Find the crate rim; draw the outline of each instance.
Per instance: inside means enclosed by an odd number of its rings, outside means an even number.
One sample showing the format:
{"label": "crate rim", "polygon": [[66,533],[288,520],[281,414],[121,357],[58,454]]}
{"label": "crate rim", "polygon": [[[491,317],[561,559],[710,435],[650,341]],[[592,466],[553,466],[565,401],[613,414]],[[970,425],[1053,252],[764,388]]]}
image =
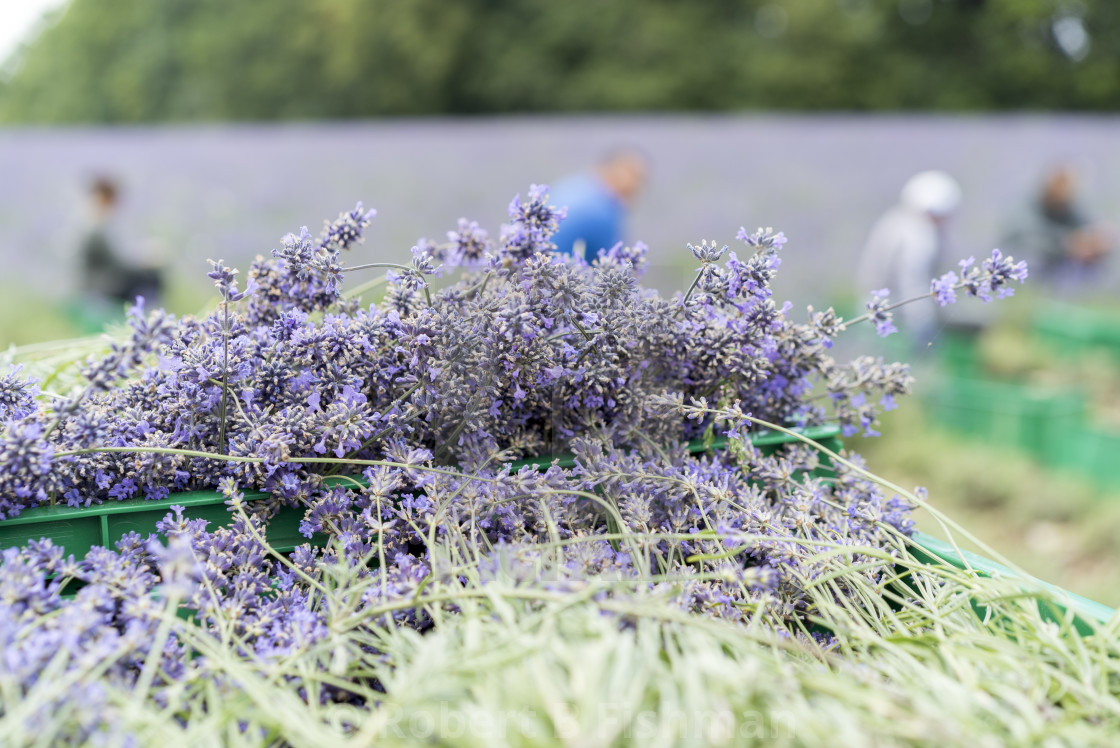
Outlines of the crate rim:
{"label": "crate rim", "polygon": [[[205,489],[168,494],[166,498],[156,501],[138,497],[77,507],[56,504],[38,506],[22,510],[19,515],[0,521],[0,527],[33,524],[51,520],[62,520],[70,518],[125,514],[137,511],[148,511],[159,506],[209,506],[226,500],[219,492]],[[542,457],[521,459],[508,463],[510,471],[516,471],[528,466],[547,467],[555,463],[567,468],[575,463],[572,455],[547,455]],[[841,429],[836,423],[791,430],[813,441],[833,439],[840,435]],[[780,432],[767,430],[751,437],[750,442],[755,446],[765,447],[798,441],[797,437]],[[730,440],[722,435],[707,442],[699,438],[688,443],[689,450],[693,453],[724,448]],[[329,485],[347,481],[365,483],[361,476],[338,476],[325,479]],[[247,502],[268,498],[270,494],[260,491],[245,491],[244,498]],[[289,461],[298,464],[298,457]]]}
{"label": "crate rim", "polygon": [[[1037,583],[1059,610],[1072,613],[1077,630],[1084,635],[1090,634],[1113,617],[1114,609],[1051,584],[1021,575],[1001,564],[969,551],[960,551],[948,542],[922,532],[914,532],[907,544],[918,558],[924,561],[952,566],[959,569],[971,569],[983,576],[1013,578]],[[208,490],[173,493],[158,502],[139,497],[84,507],[53,505],[29,508],[14,517],[0,521],[0,528],[24,525],[35,525],[84,517],[107,517],[155,510],[161,507],[182,506],[186,508],[221,504],[226,500],[219,492]],[[797,435],[763,429],[750,437],[750,443],[758,448],[799,442],[798,435],[817,442],[837,441],[842,431],[838,423],[790,430]],[[552,465],[569,466],[575,464],[572,455],[551,455],[533,459],[524,459],[508,463],[511,472],[527,467],[546,468]],[[731,439],[721,436],[708,440],[698,439],[688,443],[689,450],[693,453],[725,448]],[[244,495],[246,502],[267,499],[270,494],[259,491],[247,491]],[[339,476],[326,479],[333,484],[348,481],[365,482],[360,476]],[[27,537],[20,545],[33,540]]]}

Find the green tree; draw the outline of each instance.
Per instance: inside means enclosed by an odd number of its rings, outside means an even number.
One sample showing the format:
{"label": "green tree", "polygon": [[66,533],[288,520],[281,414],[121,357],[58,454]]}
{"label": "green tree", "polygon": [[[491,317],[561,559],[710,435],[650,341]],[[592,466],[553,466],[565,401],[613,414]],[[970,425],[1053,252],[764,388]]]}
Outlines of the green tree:
{"label": "green tree", "polygon": [[1120,97],[1120,4],[1110,0],[805,0],[570,0],[561,4],[521,0],[74,0],[33,44],[8,62],[0,87],[0,121],[57,123],[348,118],[388,115],[465,114],[496,112],[785,109],[792,110],[857,110],[1114,109]]}

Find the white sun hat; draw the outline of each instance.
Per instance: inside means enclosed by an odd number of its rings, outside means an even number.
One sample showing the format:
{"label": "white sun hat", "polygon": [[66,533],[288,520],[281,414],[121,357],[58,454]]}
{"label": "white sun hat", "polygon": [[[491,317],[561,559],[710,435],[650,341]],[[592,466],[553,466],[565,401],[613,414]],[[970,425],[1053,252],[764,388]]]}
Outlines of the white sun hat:
{"label": "white sun hat", "polygon": [[919,173],[908,180],[901,193],[901,200],[903,204],[912,209],[937,216],[946,216],[954,212],[960,204],[961,192],[958,182],[946,172],[934,170]]}

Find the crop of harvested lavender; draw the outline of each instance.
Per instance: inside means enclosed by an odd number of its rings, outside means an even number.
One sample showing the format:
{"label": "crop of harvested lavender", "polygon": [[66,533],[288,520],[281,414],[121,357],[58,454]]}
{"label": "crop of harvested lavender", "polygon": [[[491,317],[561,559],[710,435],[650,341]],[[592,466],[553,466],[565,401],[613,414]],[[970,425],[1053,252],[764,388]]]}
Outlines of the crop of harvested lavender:
{"label": "crop of harvested lavender", "polygon": [[[799,322],[769,292],[786,238],[768,229],[739,232],[739,252],[708,242],[689,247],[700,264],[692,287],[670,299],[640,286],[647,248],[615,246],[593,262],[553,254],[549,239],[561,216],[541,186],[512,201],[497,240],[465,219],[443,244],[419,241],[408,264],[390,267],[383,302],[363,308],[343,292],[350,273],[384,265],[342,264],[374,215],[357,206],[313,236],[304,228],[250,268],[242,290],[233,268],[211,263],[220,306],[203,320],[132,309],[129,338],[85,364],[83,385],[48,400],[17,370],[0,378],[0,520],[51,501],[78,507],[125,499],[166,500],[173,492],[212,487],[224,493],[235,521],[213,529],[171,502],[158,537],[131,536],[78,560],[46,541],[7,551],[0,566],[0,643],[23,690],[32,689],[65,651],[64,672],[78,673],[91,662],[114,684],[169,695],[193,679],[208,677],[206,659],[189,658],[184,625],[165,616],[167,606],[191,611],[198,630],[256,664],[274,661],[335,641],[347,615],[321,601],[345,577],[345,606],[365,612],[362,625],[426,629],[464,605],[450,593],[445,606],[431,605],[425,590],[454,590],[470,598],[494,583],[549,594],[576,594],[599,580],[613,580],[603,597],[661,596],[675,611],[771,627],[827,648],[834,636],[810,627],[828,605],[849,605],[892,572],[911,522],[912,497],[884,493],[849,454],[823,478],[821,453],[796,443],[766,455],[743,438],[759,430],[839,423],[845,434],[876,434],[877,416],[912,386],[907,366],[865,357],[841,364],[829,355],[834,335],[868,318],[883,335],[894,331],[887,291],[876,292],[865,316],[845,323],[831,309]],[[1006,295],[1027,268],[999,253],[932,282],[930,296],[948,304],[959,290],[986,300]],[[329,536],[327,547],[278,554],[268,545],[268,518],[282,506],[304,507],[303,533]],[[576,466],[509,470],[511,460],[572,453]],[[300,698],[372,705],[340,682]],[[686,441],[731,436],[732,448],[693,454]],[[860,582],[835,578],[836,559],[842,556]],[[437,292],[429,279],[452,271],[459,277]],[[244,502],[246,490],[268,491],[267,501]],[[73,580],[84,583],[72,598],[62,595]]]}

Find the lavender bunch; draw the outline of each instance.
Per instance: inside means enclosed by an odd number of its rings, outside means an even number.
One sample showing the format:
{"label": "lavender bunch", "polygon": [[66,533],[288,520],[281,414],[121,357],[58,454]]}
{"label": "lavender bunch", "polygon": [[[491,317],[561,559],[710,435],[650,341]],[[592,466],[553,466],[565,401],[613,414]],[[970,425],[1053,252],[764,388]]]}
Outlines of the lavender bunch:
{"label": "lavender bunch", "polygon": [[[312,238],[306,230],[287,236],[272,258],[257,258],[241,291],[233,270],[218,261],[211,271],[223,304],[205,319],[133,314],[131,339],[88,367],[88,387],[53,407],[36,403],[34,386],[13,372],[0,380],[0,518],[52,500],[78,506],[130,498],[164,499],[173,491],[217,488],[227,496],[233,522],[215,529],[174,506],[158,528],[166,544],[134,536],[78,562],[43,544],[8,553],[0,573],[0,620],[29,633],[41,616],[84,616],[67,653],[109,637],[116,678],[158,689],[165,683],[145,672],[136,655],[160,631],[152,594],[185,605],[205,632],[258,662],[317,647],[337,624],[316,601],[344,577],[346,604],[376,611],[377,622],[425,629],[456,607],[434,610],[420,593],[433,587],[471,594],[499,581],[529,590],[568,594],[610,579],[609,597],[658,594],[682,611],[779,627],[809,620],[824,594],[851,604],[852,586],[833,582],[835,554],[848,553],[855,576],[878,585],[912,525],[908,500],[887,494],[857,471],[824,463],[816,450],[796,443],[765,454],[745,440],[764,423],[793,427],[838,422],[846,434],[875,434],[878,416],[912,387],[907,366],[866,357],[839,363],[830,354],[833,339],[849,325],[868,318],[885,330],[892,307],[883,293],[864,317],[845,322],[830,309],[794,322],[789,305],[775,305],[770,288],[786,238],[773,230],[739,231],[743,255],[708,241],[689,248],[700,263],[692,288],[669,299],[639,285],[648,249],[616,245],[592,262],[553,254],[550,238],[564,212],[548,204],[547,188],[532,186],[525,201],[515,197],[496,244],[476,223],[461,220],[444,245],[418,241],[410,265],[394,266],[384,301],[364,309],[341,295],[345,273],[370,266],[342,264],[342,251],[356,245],[373,214],[356,207]],[[942,302],[958,289],[983,299],[1004,296],[1027,270],[997,252],[989,261],[935,281],[930,293]],[[302,545],[288,557],[271,550],[267,522],[284,505],[303,508],[302,533],[330,538],[325,548]],[[40,656],[55,640],[21,632],[8,644],[30,653],[20,682],[32,683],[47,666]],[[158,671],[167,683],[194,673],[175,636],[166,632]],[[509,470],[513,459],[560,453],[574,454],[575,467]],[[729,450],[696,455],[685,442],[721,435],[734,439]],[[442,268],[460,275],[436,293],[426,280]],[[86,584],[71,603],[59,594],[68,579]],[[248,504],[246,490],[268,491],[272,498]],[[352,698],[339,689],[314,698]]]}

